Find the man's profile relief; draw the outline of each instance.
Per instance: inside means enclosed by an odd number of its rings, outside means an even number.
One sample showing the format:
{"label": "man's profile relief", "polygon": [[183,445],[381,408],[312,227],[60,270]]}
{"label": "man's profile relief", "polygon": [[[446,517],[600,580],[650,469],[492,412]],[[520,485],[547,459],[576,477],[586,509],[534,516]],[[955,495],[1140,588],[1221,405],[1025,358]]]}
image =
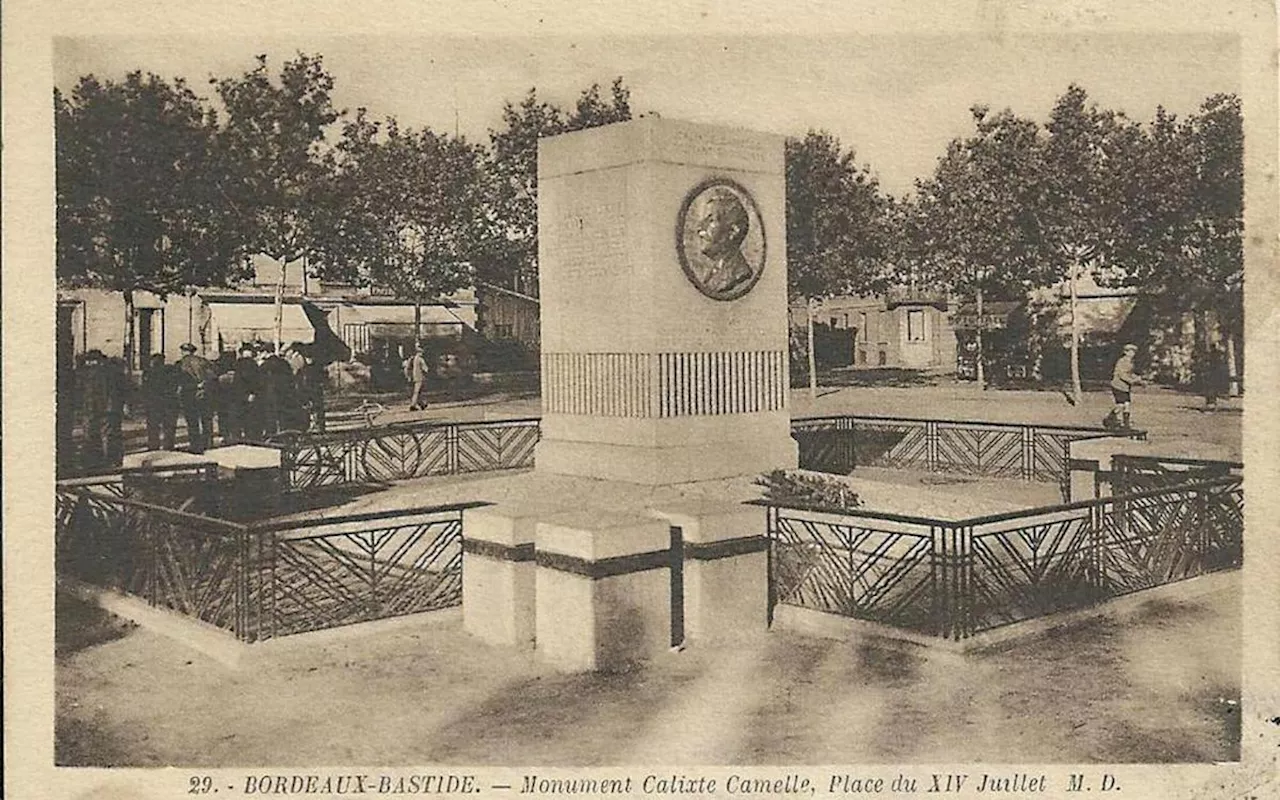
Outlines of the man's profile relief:
{"label": "man's profile relief", "polygon": [[717,300],[733,300],[745,295],[758,279],[764,264],[764,239],[761,219],[749,192],[735,183],[722,178],[699,184],[686,198],[679,221],[678,244],[682,266],[690,280],[704,295]]}

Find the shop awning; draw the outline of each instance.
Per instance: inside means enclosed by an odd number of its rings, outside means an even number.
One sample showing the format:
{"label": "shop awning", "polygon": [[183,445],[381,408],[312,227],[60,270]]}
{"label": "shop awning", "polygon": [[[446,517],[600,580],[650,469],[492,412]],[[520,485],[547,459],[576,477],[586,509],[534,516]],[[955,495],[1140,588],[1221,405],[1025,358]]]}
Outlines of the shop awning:
{"label": "shop awning", "polygon": [[[1119,333],[1136,305],[1137,297],[1082,298],[1077,303],[1077,327],[1082,337],[1097,338],[1113,337]],[[1057,332],[1064,341],[1069,341],[1071,330],[1071,311],[1069,303],[1064,303],[1059,310],[1057,321]]]}
{"label": "shop awning", "polygon": [[[276,306],[271,303],[253,303],[219,302],[208,305],[217,334],[221,336],[225,347],[249,341],[274,342],[276,326]],[[314,340],[314,330],[301,307],[295,304],[284,304],[282,308],[282,341],[286,343],[295,341],[310,342]]]}
{"label": "shop awning", "polygon": [[1016,301],[993,301],[984,303],[981,317],[979,317],[976,303],[965,304],[960,306],[951,318],[951,324],[954,330],[996,330],[1008,327],[1009,316],[1023,304]]}
{"label": "shop awning", "polygon": [[[342,324],[368,324],[379,325],[383,324],[412,325],[414,321],[414,309],[412,305],[369,305],[353,304],[342,308]],[[422,305],[421,310],[421,322],[425,325],[460,325],[464,324],[448,309],[438,305]]]}

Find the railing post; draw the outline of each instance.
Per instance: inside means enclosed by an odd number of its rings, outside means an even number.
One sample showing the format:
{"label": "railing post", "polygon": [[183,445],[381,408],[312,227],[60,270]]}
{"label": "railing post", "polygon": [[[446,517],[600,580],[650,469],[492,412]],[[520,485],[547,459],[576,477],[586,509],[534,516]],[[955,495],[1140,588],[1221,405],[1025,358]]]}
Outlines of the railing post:
{"label": "railing post", "polygon": [[1022,448],[1021,453],[1022,480],[1033,480],[1036,457],[1036,428],[1024,425],[1021,429]]}
{"label": "railing post", "polygon": [[932,472],[939,471],[938,442],[939,435],[938,430],[938,425],[936,421],[925,421],[925,428],[926,450],[926,470]]}
{"label": "railing post", "polygon": [[974,632],[973,605],[973,573],[974,563],[973,540],[973,529],[969,526],[956,529],[959,535],[959,554],[957,570],[957,613],[959,632],[956,638],[967,638]]}
{"label": "railing post", "polygon": [[1196,551],[1196,574],[1203,574],[1208,571],[1209,545],[1211,533],[1209,527],[1211,523],[1210,519],[1207,492],[1203,489],[1194,487],[1189,490],[1193,493],[1192,501],[1194,522],[1190,532],[1193,538]]}
{"label": "railing post", "polygon": [[250,620],[251,611],[249,598],[251,594],[249,586],[250,560],[249,534],[246,529],[235,533],[236,559],[236,589],[234,597],[235,606],[233,614],[236,639],[246,642],[253,641],[250,631]]}
{"label": "railing post", "polygon": [[459,453],[459,439],[460,435],[459,428],[457,423],[452,422],[447,425],[445,434],[446,440],[446,466],[447,474],[456,474],[461,471]]}
{"label": "railing post", "polygon": [[777,600],[777,593],[776,556],[775,551],[777,540],[777,522],[778,508],[771,505],[766,507],[766,536],[768,540],[768,546],[766,550],[767,586],[767,603],[766,620],[767,626],[771,626],[774,618],[774,610]]}
{"label": "railing post", "polygon": [[944,525],[938,525],[930,529],[931,546],[930,550],[931,570],[934,591],[935,627],[939,636],[948,639],[958,639],[956,623],[955,602],[956,590],[952,565],[954,545],[954,528]]}
{"label": "railing post", "polygon": [[1091,593],[1091,603],[1100,602],[1107,593],[1106,564],[1104,551],[1106,502],[1100,502],[1090,507],[1088,519],[1086,567]]}

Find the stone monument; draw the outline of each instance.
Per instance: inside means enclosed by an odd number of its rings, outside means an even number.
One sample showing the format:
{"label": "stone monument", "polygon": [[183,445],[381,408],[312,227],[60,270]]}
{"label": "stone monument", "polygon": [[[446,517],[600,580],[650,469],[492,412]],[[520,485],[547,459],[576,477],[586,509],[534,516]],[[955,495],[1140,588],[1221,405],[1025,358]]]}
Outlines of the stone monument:
{"label": "stone monument", "polygon": [[547,138],[539,142],[539,251],[543,418],[535,468],[541,471],[654,485],[709,480],[797,465],[797,447],[790,435],[785,242],[784,148],[781,136],[649,118]]}
{"label": "stone monument", "polygon": [[[524,477],[520,495],[464,514],[464,628],[489,642],[534,647],[541,660],[566,670],[617,669],[674,647],[756,634],[766,629],[767,541],[764,508],[742,505],[742,485],[761,472],[797,466],[797,445],[790,436],[783,137],[649,117],[539,141],[539,244],[543,414],[533,473]],[[743,478],[734,489],[724,479]]]}

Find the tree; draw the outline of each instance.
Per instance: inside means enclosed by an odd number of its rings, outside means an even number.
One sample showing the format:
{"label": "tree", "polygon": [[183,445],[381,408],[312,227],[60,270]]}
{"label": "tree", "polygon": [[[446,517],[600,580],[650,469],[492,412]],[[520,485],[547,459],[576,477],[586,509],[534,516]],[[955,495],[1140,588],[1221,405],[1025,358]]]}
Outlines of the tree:
{"label": "tree", "polygon": [[1118,267],[1107,276],[1108,282],[1140,287],[1177,313],[1191,312],[1196,323],[1196,357],[1203,358],[1211,314],[1226,334],[1233,385],[1236,377],[1236,339],[1242,332],[1243,249],[1243,135],[1239,99],[1232,95],[1214,95],[1204,101],[1196,114],[1182,120],[1161,108],[1113,172],[1119,176],[1120,211],[1113,215],[1113,232],[1108,259]]}
{"label": "tree", "polygon": [[1049,246],[1047,253],[1059,276],[1064,275],[1069,288],[1071,397],[1078,404],[1082,395],[1079,360],[1078,281],[1085,272],[1094,274],[1115,262],[1115,254],[1126,252],[1133,233],[1142,230],[1125,221],[1131,206],[1123,189],[1130,184],[1139,161],[1143,138],[1137,126],[1122,115],[1087,105],[1087,92],[1073,83],[1058,100],[1050,116],[1044,159],[1045,197],[1039,212],[1041,228]]}
{"label": "tree", "polygon": [[853,149],[845,150],[838,139],[828,132],[811,130],[801,139],[787,139],[785,153],[787,232],[788,292],[791,299],[803,299],[806,305],[808,371],[811,397],[816,395],[816,367],[813,342],[813,317],[815,306],[822,297],[844,294],[870,294],[883,288],[886,274],[884,267],[885,224],[889,201],[880,193],[877,179],[865,165],[857,165]]}
{"label": "tree", "polygon": [[369,121],[363,109],[344,128],[343,139],[338,143],[331,189],[323,194],[330,200],[326,222],[317,232],[316,268],[321,274],[337,276],[360,285],[375,285],[393,290],[398,296],[413,299],[415,307],[414,339],[420,338],[421,303],[448,294],[473,282],[468,257],[481,200],[483,152],[463,139],[438,134],[430,130],[401,129],[395,119],[386,120],[385,126]]}
{"label": "tree", "polygon": [[1237,337],[1243,337],[1243,128],[1240,99],[1235,95],[1219,94],[1206,99],[1191,123],[1192,147],[1198,177],[1195,196],[1198,214],[1193,246],[1201,260],[1200,282],[1206,287],[1207,305],[1215,311],[1226,332],[1232,395],[1238,393]]}
{"label": "tree", "polygon": [[281,264],[276,296],[276,348],[280,347],[283,296],[289,265],[304,258],[313,251],[317,219],[315,210],[324,206],[323,190],[331,185],[325,178],[333,166],[324,146],[327,128],[343,115],[330,102],[334,79],[323,69],[322,56],[301,54],[283,65],[277,82],[269,75],[267,55],[258,55],[255,68],[236,78],[211,79],[226,111],[226,119],[217,136],[218,153],[235,179],[229,192],[252,253],[266,255]]}
{"label": "tree", "polygon": [[980,323],[976,334],[978,383],[985,388],[982,317],[984,299],[992,294],[1022,293],[1044,280],[1046,264],[1044,239],[1037,210],[1043,200],[1043,154],[1038,125],[1007,110],[992,115],[986,106],[971,108],[976,130],[972,136],[953,140],[930,178],[917,181],[915,195],[902,214],[903,235],[898,269],[912,269],[916,278],[975,299]]}
{"label": "tree", "polygon": [[242,278],[247,268],[242,242],[221,189],[226,178],[212,152],[214,118],[181,78],[169,83],[155,75],[132,71],[121,83],[83,76],[68,97],[55,90],[57,230],[57,275],[63,284],[101,287],[122,293],[125,305],[124,361],[134,364],[134,294],[148,290],[162,296],[195,285],[224,285]]}
{"label": "tree", "polygon": [[503,110],[504,129],[490,131],[490,153],[486,166],[489,179],[486,229],[473,247],[473,261],[481,278],[522,291],[537,295],[537,140],[543,137],[631,120],[630,93],[619,76],[613,82],[606,100],[598,83],[580,93],[572,111],[568,112],[540,98],[535,88],[531,88],[519,104],[506,103]]}

